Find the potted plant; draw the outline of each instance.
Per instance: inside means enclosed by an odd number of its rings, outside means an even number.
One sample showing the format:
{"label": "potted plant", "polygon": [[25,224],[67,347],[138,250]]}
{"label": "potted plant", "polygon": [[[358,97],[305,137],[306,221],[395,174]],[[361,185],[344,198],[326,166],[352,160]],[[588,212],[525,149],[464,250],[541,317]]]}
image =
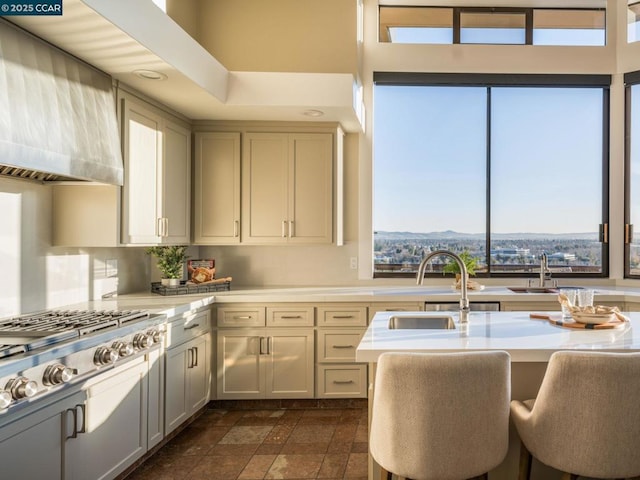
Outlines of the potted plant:
{"label": "potted plant", "polygon": [[[477,259],[470,254],[469,250],[465,249],[458,255],[466,267],[469,276],[474,276],[476,273],[477,263]],[[443,273],[452,273],[456,274],[456,281],[460,281],[461,275],[460,268],[457,262],[453,261],[449,261],[443,268]]]}
{"label": "potted plant", "polygon": [[146,253],[157,257],[157,266],[163,275],[162,284],[164,285],[175,286],[179,285],[183,275],[184,263],[187,259],[186,250],[188,247],[185,245],[178,245],[174,246],[156,246],[147,248]]}

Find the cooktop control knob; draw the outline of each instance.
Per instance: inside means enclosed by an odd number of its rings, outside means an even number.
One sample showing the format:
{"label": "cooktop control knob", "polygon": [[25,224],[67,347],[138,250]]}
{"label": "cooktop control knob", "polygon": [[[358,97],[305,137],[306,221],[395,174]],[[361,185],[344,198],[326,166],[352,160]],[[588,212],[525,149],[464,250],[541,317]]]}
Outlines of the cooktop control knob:
{"label": "cooktop control knob", "polygon": [[43,375],[43,383],[48,386],[57,385],[65,383],[69,381],[73,378],[73,375],[77,374],[77,370],[66,367],[62,364],[55,364],[47,367]]}
{"label": "cooktop control knob", "polygon": [[152,329],[147,332],[147,334],[151,335],[154,343],[158,343],[160,342],[162,337],[162,333],[157,329]]}
{"label": "cooktop control knob", "polygon": [[145,349],[149,347],[154,344],[153,336],[148,333],[139,333],[134,336],[133,340],[133,344],[136,349],[140,350]]}
{"label": "cooktop control knob", "polygon": [[0,409],[6,409],[10,404],[12,400],[12,397],[10,392],[4,390],[0,390]]}
{"label": "cooktop control knob", "polygon": [[107,347],[101,347],[96,350],[94,357],[94,363],[98,366],[110,364],[115,363],[118,359],[118,353],[113,348]]}
{"label": "cooktop control knob", "polygon": [[17,377],[9,380],[5,388],[6,390],[10,392],[13,399],[17,400],[34,396],[37,392],[38,389],[36,381],[32,381],[25,377]]}
{"label": "cooktop control knob", "polygon": [[134,353],[134,349],[133,344],[129,342],[118,341],[113,343],[112,348],[118,353],[119,357],[126,357],[131,355]]}

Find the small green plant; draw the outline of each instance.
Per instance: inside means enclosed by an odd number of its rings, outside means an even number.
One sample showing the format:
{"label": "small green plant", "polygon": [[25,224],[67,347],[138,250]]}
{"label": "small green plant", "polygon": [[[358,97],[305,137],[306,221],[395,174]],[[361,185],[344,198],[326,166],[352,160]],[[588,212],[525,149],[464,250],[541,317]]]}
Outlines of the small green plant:
{"label": "small green plant", "polygon": [[[464,250],[458,255],[465,265],[467,269],[469,276],[474,276],[476,272],[477,264],[477,259],[471,255],[468,250]],[[450,260],[443,268],[443,273],[452,273],[457,274],[461,273],[457,262]]]}
{"label": "small green plant", "polygon": [[162,272],[164,278],[171,279],[181,279],[183,275],[183,266],[188,257],[186,253],[187,246],[156,246],[147,248],[146,253],[156,257],[158,269]]}

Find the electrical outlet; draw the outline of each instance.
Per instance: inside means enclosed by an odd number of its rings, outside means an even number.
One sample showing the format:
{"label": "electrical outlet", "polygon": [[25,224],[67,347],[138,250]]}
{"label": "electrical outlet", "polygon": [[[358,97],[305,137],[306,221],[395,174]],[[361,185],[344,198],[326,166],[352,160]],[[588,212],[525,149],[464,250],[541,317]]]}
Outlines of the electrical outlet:
{"label": "electrical outlet", "polygon": [[350,268],[355,270],[356,269],[358,268],[358,258],[356,257],[351,257],[350,260]]}

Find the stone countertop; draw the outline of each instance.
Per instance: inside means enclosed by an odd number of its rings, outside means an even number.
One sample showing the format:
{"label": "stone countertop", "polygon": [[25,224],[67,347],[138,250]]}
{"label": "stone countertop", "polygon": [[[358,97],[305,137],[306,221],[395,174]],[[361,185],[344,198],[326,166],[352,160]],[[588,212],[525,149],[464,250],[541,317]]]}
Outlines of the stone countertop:
{"label": "stone countertop", "polygon": [[389,318],[394,312],[381,312],[376,314],[357,348],[356,362],[377,362],[378,357],[385,352],[457,352],[487,350],[504,350],[510,353],[513,362],[547,362],[552,353],[559,350],[581,350],[621,352],[640,351],[640,313],[627,313],[630,322],[621,327],[611,329],[595,330],[568,328],[552,325],[546,320],[530,319],[529,312],[470,312],[468,326],[461,326],[458,322],[458,313],[452,313],[457,328],[449,330],[416,330],[400,329],[392,330],[388,328]]}
{"label": "stone countertop", "polygon": [[[213,304],[299,302],[307,303],[340,302],[457,302],[461,294],[449,286],[407,286],[300,287],[280,288],[248,288],[205,294],[199,294],[164,296],[147,292],[120,295],[109,299],[83,302],[65,306],[57,309],[131,310],[147,310],[151,313],[163,313],[170,317]],[[516,293],[503,286],[487,286],[483,291],[469,291],[470,302],[555,302],[558,298],[556,293]],[[595,302],[611,302],[640,301],[640,288],[616,286],[584,286],[596,290]]]}

